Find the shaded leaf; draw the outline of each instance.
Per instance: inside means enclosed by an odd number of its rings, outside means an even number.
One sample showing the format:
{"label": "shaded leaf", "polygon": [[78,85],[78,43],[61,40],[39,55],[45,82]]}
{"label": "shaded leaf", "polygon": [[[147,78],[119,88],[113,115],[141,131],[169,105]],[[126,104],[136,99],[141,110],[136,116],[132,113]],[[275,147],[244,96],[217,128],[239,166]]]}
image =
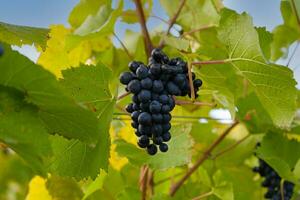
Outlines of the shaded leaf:
{"label": "shaded leaf", "polygon": [[0,41],[7,43],[7,44],[21,46],[26,44],[30,45],[34,44],[35,46],[39,46],[43,48],[44,49],[46,48],[46,44],[48,37],[49,30],[44,28],[38,28],[34,27],[22,26],[14,25],[1,22],[0,23]]}

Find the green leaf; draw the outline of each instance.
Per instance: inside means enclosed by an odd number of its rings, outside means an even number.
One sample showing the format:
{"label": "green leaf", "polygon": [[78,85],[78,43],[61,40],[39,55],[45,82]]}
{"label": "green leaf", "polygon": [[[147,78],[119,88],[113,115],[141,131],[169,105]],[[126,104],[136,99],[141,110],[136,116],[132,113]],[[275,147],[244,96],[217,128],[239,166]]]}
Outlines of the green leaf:
{"label": "green leaf", "polygon": [[39,107],[39,115],[51,134],[59,134],[67,138],[76,138],[81,140],[90,144],[96,144],[95,139],[97,139],[99,135],[99,128],[97,120],[94,114],[75,103],[73,99],[63,93],[62,88],[60,87],[58,82],[52,74],[41,67],[35,64],[25,57],[14,51],[12,51],[7,47],[5,47],[5,54],[0,59],[0,85],[16,88],[24,94],[27,102],[35,104]]}
{"label": "green leaf", "polygon": [[246,96],[239,99],[237,103],[238,113],[237,115],[240,120],[244,122],[251,133],[264,133],[268,131],[269,129],[273,128],[273,124],[272,120],[260,102],[256,94],[254,93],[250,93],[250,94]]}
{"label": "green leaf", "polygon": [[59,174],[74,177],[78,179],[89,177],[96,178],[101,168],[107,170],[110,144],[109,135],[109,127],[112,117],[113,110],[115,103],[115,99],[112,98],[109,88],[109,81],[111,78],[111,71],[102,64],[98,64],[97,66],[85,66],[83,65],[77,68],[71,68],[62,72],[64,78],[60,80],[61,85],[64,87],[65,91],[77,101],[81,105],[95,112],[99,129],[99,136],[96,140],[96,147],[90,147],[76,140],[67,141],[59,137],[53,137],[54,157],[52,159],[50,168],[55,172]]}
{"label": "green leaf", "polygon": [[106,33],[112,33],[113,31],[114,26],[117,19],[122,13],[123,3],[123,1],[120,1],[118,6],[116,9],[112,9],[111,6],[111,1],[109,1],[109,2],[101,6],[95,15],[89,15],[85,20],[74,32],[75,35],[86,36],[93,33],[97,33],[97,35],[100,35]]}
{"label": "green leaf", "polygon": [[264,58],[260,47],[258,35],[252,24],[251,18],[245,14],[239,15],[232,11],[228,10],[224,10],[222,13],[222,17],[219,30],[218,29],[219,38],[227,47],[229,57],[226,61],[235,69],[237,73],[246,79],[253,88],[260,101],[266,110],[270,115],[274,123],[275,124],[280,127],[289,127],[295,114],[296,106],[296,98],[297,98],[295,85],[296,83],[293,77],[292,71],[285,67],[272,64],[268,64]]}
{"label": "green leaf", "polygon": [[181,38],[171,37],[173,36],[169,36],[165,37],[165,42],[166,44],[179,50],[183,50],[187,51],[189,47],[189,41]]}
{"label": "green leaf", "polygon": [[[119,155],[127,157],[132,164],[141,165],[145,163],[149,164],[153,169],[166,169],[171,167],[180,166],[186,164],[190,161],[191,157],[191,153],[190,149],[193,145],[193,141],[188,133],[191,131],[191,125],[177,125],[172,127],[171,132],[172,138],[168,145],[169,145],[169,149],[167,153],[159,153],[154,156],[149,156],[146,152],[131,144],[124,142],[126,141],[120,140],[116,141],[117,146],[116,150]],[[176,155],[176,157],[173,156]]]}
{"label": "green leaf", "polygon": [[98,177],[90,184],[89,185],[86,190],[83,198],[81,199],[83,200],[87,199],[89,197],[98,190],[102,188],[104,183],[105,177],[106,179],[107,173],[105,171],[101,171]]}
{"label": "green leaf", "polygon": [[288,180],[294,181],[294,176],[293,178],[292,170],[295,166],[300,157],[300,155],[294,152],[300,152],[300,143],[295,140],[290,140],[282,135],[282,134],[277,133],[269,133],[264,137],[260,147],[258,148],[257,152],[259,157],[264,160],[277,171],[280,176]]}
{"label": "green leaf", "polygon": [[215,195],[221,199],[224,200],[234,200],[234,196],[232,184],[227,182],[224,179],[223,175],[222,175],[221,171],[218,171],[214,174],[213,178],[215,183],[215,187],[213,187],[212,191],[214,195]]}
{"label": "green leaf", "polygon": [[[20,94],[15,91],[7,90],[1,86],[0,91],[0,96],[5,97],[5,101],[0,102],[1,109],[0,110],[0,140],[7,145],[23,158],[36,172],[42,175],[45,175],[45,171],[44,167],[43,162],[44,157],[51,155],[51,148],[50,143],[48,139],[48,133],[42,122],[38,117],[37,108],[33,106],[24,104],[20,98]],[[7,106],[11,109],[2,109]]]}
{"label": "green leaf", "polygon": [[286,56],[288,51],[288,47],[295,41],[300,38],[300,29],[298,21],[296,14],[297,11],[295,11],[291,2],[291,0],[282,0],[281,3],[281,12],[284,22],[284,23],[278,26],[273,30],[274,38],[272,45],[272,60],[276,60],[283,56]]}
{"label": "green leaf", "polygon": [[85,66],[83,65],[79,67],[66,70],[62,72],[64,79],[60,81],[64,87],[71,96],[80,104],[95,112],[98,120],[99,127],[99,131],[100,135],[97,139],[101,153],[101,157],[98,158],[102,164],[103,169],[107,169],[109,153],[110,145],[109,133],[109,129],[110,123],[112,119],[113,110],[116,100],[112,96],[109,89],[109,82],[112,76],[112,72],[102,64],[98,64],[97,66]]}
{"label": "green leaf", "polygon": [[56,200],[63,200],[67,199],[76,200],[81,200],[82,196],[83,198],[83,193],[79,185],[72,179],[64,177],[54,176],[56,175],[51,175],[51,177],[47,180],[46,185],[48,191],[51,196]]}
{"label": "green leaf", "polygon": [[[102,0],[80,0],[80,2],[75,6],[70,14],[69,18],[69,22],[73,28],[77,28],[85,21],[87,17],[95,15],[98,11],[101,6],[106,5],[104,4],[108,1]],[[110,1],[109,1],[110,3],[112,2]]]}
{"label": "green leaf", "polygon": [[267,60],[269,60],[271,56],[271,44],[273,40],[273,36],[272,33],[268,32],[265,27],[258,27],[257,29],[256,27],[257,34],[258,32],[260,46],[263,52],[264,56]]}
{"label": "green leaf", "polygon": [[[228,109],[229,109],[232,119],[233,117],[234,119],[236,110],[235,109],[235,103],[234,94],[233,92],[235,88],[228,82],[231,80],[237,80],[234,76],[235,76],[230,69],[226,68],[226,66],[222,65],[209,65],[200,69],[196,68],[195,71],[201,78],[202,81],[203,79],[204,84],[208,89],[212,89],[213,91],[212,95],[218,102],[220,104],[224,107]],[[229,76],[233,76],[234,77],[229,78],[227,77]]]}
{"label": "green leaf", "polygon": [[44,28],[38,28],[34,27],[22,26],[14,25],[1,22],[0,23],[0,41],[8,44],[13,45],[21,46],[25,44],[31,45],[33,44],[37,46],[41,46],[44,50],[46,48],[46,44],[48,37],[49,30]]}
{"label": "green leaf", "polygon": [[141,195],[142,195],[140,190],[139,190],[136,188],[128,187],[126,188],[118,194],[117,198],[115,199],[120,200],[129,200],[127,199],[135,200],[139,200],[141,199]]}
{"label": "green leaf", "polygon": [[101,161],[108,157],[105,155],[103,155],[102,148],[99,144],[100,142],[95,147],[91,147],[83,143],[78,140],[67,140],[62,137],[58,136],[51,136],[51,140],[53,152],[53,156],[48,162],[48,169],[55,174],[62,176],[73,177],[78,180],[90,177],[94,180],[100,172],[100,168],[104,168],[105,164]]}
{"label": "green leaf", "polygon": [[[186,1],[185,5],[180,13],[180,14],[175,22],[182,26],[185,31],[197,29],[204,26],[205,25],[217,25],[219,21],[220,17],[217,10],[215,6],[211,0],[188,0],[190,1]],[[180,1],[159,0],[162,6],[167,13],[170,18],[173,17],[176,12],[177,11],[180,4]]]}

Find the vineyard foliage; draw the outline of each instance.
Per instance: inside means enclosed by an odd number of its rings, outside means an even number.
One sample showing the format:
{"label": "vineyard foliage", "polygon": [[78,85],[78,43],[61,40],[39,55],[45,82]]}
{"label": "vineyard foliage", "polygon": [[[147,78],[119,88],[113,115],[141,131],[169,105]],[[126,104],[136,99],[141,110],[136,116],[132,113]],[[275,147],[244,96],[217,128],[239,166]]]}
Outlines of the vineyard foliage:
{"label": "vineyard foliage", "polygon": [[[300,41],[300,2],[296,0],[282,0],[280,7],[283,23],[270,32],[264,27],[254,27],[251,16],[246,13],[239,13],[224,7],[221,0],[163,0],[157,1],[170,19],[163,20],[153,14],[153,0],[134,0],[131,6],[126,5],[126,1],[80,0],[69,15],[70,28],[59,24],[44,28],[21,26],[0,22],[0,44],[4,51],[0,61],[0,199],[55,200],[77,200],[110,199],[114,200],[141,199],[192,199],[196,197],[211,200],[247,200],[262,199],[266,189],[261,186],[262,178],[251,170],[258,165],[258,158],[262,159],[276,171],[282,178],[295,184],[293,199],[300,198],[300,95],[294,75],[291,67],[276,64],[278,60],[287,57],[290,47]],[[172,113],[171,139],[168,152],[151,156],[137,146],[137,140],[125,107],[131,100],[131,95],[125,96],[125,87],[119,83],[119,75],[128,69],[128,62],[135,60],[147,63],[151,48],[160,46],[169,57],[180,57],[188,63],[192,70],[203,83],[196,100],[188,97],[176,97],[176,106]],[[32,61],[11,47],[33,45],[40,54],[36,63]],[[126,29],[123,38],[117,35],[120,25],[142,25],[140,30]],[[153,17],[157,22],[157,28],[145,30],[142,17],[147,21]],[[224,114],[211,115],[216,112],[230,112],[231,119],[224,120]],[[182,179],[194,165],[195,169],[180,185]],[[295,55],[293,59],[299,59],[299,55]],[[256,148],[258,141],[261,146]]]}

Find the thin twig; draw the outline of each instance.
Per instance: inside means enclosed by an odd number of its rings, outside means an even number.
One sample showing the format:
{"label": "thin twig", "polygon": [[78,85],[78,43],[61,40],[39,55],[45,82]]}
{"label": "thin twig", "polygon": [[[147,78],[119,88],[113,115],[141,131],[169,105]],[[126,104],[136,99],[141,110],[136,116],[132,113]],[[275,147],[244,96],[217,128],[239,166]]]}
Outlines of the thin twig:
{"label": "thin twig", "polygon": [[148,169],[149,169],[148,166],[144,165],[146,166],[142,166],[141,168],[140,177],[139,183],[141,192],[142,192],[142,198],[140,199],[145,200],[146,200],[147,192],[147,185]]}
{"label": "thin twig", "polygon": [[191,99],[194,104],[195,98],[195,93],[193,81],[192,76],[192,66],[190,62],[188,64],[188,74],[189,82],[191,93]]}
{"label": "thin twig", "polygon": [[150,194],[150,196],[153,196],[154,194],[154,170],[149,169],[148,172],[148,184],[147,182]]}
{"label": "thin twig", "polygon": [[202,31],[210,28],[215,27],[215,25],[208,25],[195,29],[191,30],[187,32],[185,32],[180,36],[183,37],[187,35],[190,35],[194,33]]}
{"label": "thin twig", "polygon": [[149,57],[151,53],[153,47],[148,30],[146,24],[145,16],[141,1],[142,0],[134,0],[136,7],[136,11],[138,16],[142,31],[144,41],[145,49],[147,57]]}
{"label": "thin twig", "polygon": [[296,17],[297,23],[298,21],[299,29],[300,27],[300,18],[298,14],[296,5],[294,0],[291,0],[292,6],[293,11]]}
{"label": "thin twig", "polygon": [[218,152],[211,157],[213,159],[215,159],[230,151],[246,140],[246,139],[250,137],[250,134],[247,135],[241,139],[237,141],[237,142],[226,148]]}
{"label": "thin twig", "polygon": [[117,100],[119,100],[129,95],[131,93],[127,92],[123,94],[119,96],[118,96]]}
{"label": "thin twig", "polygon": [[213,194],[213,192],[211,191],[206,193],[205,193],[192,199],[193,200],[199,200],[209,196]]}
{"label": "thin twig", "polygon": [[227,60],[211,60],[207,61],[198,61],[190,63],[193,65],[200,65],[215,64],[223,64],[227,62]]}
{"label": "thin twig", "polygon": [[[186,0],[181,0],[180,4],[177,10],[174,15],[169,21],[169,25],[167,30],[165,34],[166,37],[170,32],[170,31],[175,23],[177,19],[178,18],[180,13],[186,2]],[[164,46],[165,40],[164,42],[164,37],[163,37],[160,42],[159,44],[159,48],[162,48]]]}
{"label": "thin twig", "polygon": [[180,172],[176,174],[165,178],[160,180],[161,181],[159,181],[153,184],[156,186],[170,180],[171,179],[179,176],[183,174],[184,174],[184,172]]}
{"label": "thin twig", "polygon": [[159,16],[155,15],[151,15],[148,17],[156,18],[163,22],[167,24],[169,24],[169,22],[168,21],[164,19]]}
{"label": "thin twig", "polygon": [[289,65],[293,58],[295,54],[296,53],[299,46],[300,41],[299,43],[298,41],[296,44],[296,46],[293,51],[291,56],[288,61],[286,66],[290,66]]}
{"label": "thin twig", "polygon": [[206,159],[208,159],[211,154],[211,153],[225,138],[231,131],[237,124],[238,126],[238,121],[237,121],[233,124],[222,133],[208,148],[200,158],[196,162],[187,172],[180,180],[171,186],[170,192],[170,196],[174,196],[177,191],[183,184],[198,168]]}
{"label": "thin twig", "polygon": [[132,59],[133,61],[133,57],[130,53],[128,49],[118,36],[114,33],[113,34],[118,41],[121,45],[125,52],[131,61]]}

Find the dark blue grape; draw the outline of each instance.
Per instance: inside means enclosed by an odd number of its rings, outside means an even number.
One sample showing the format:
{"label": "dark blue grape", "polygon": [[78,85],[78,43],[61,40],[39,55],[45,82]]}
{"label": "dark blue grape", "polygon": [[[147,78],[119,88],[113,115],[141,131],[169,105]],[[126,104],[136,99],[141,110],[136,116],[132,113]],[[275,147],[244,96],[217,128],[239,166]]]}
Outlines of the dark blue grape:
{"label": "dark blue grape", "polygon": [[150,78],[146,78],[142,80],[141,81],[141,87],[145,89],[151,89],[152,87],[152,83],[153,83],[151,79]]}
{"label": "dark blue grape", "polygon": [[161,110],[161,105],[158,101],[154,100],[150,103],[149,109],[151,113],[156,114],[154,113],[159,113]]}
{"label": "dark blue grape", "polygon": [[163,120],[163,115],[161,114],[152,114],[152,121],[155,123],[161,123]]}
{"label": "dark blue grape", "polygon": [[152,118],[150,114],[147,112],[142,112],[138,117],[138,123],[144,125],[151,125]]}
{"label": "dark blue grape", "polygon": [[164,142],[168,142],[171,138],[171,136],[170,132],[165,132],[162,136]]}
{"label": "dark blue grape", "polygon": [[132,80],[133,80],[134,77],[133,76],[131,73],[132,72],[124,72],[120,75],[119,79],[122,84],[126,85]]}
{"label": "dark blue grape", "polygon": [[161,80],[154,80],[153,83],[152,87],[152,91],[155,93],[159,93],[163,91],[164,89],[164,88],[163,84]]}
{"label": "dark blue grape", "polygon": [[137,77],[140,79],[145,79],[148,75],[148,68],[146,66],[142,65],[140,65],[136,72]]}
{"label": "dark blue grape", "polygon": [[127,89],[128,87],[129,92],[134,93],[132,94],[136,94],[140,92],[141,88],[141,86],[140,81],[136,80],[131,80],[128,84]]}
{"label": "dark blue grape", "polygon": [[139,63],[135,61],[131,61],[133,62],[130,62],[128,66],[131,71],[135,73],[138,67],[139,67]]}
{"label": "dark blue grape", "polygon": [[147,147],[147,151],[149,155],[155,155],[157,152],[157,146],[155,144],[151,144]]}
{"label": "dark blue grape", "polygon": [[167,152],[168,150],[168,145],[164,143],[161,143],[159,146],[160,151],[163,152]]}
{"label": "dark blue grape", "polygon": [[141,90],[139,94],[138,93],[138,98],[140,102],[145,103],[149,101],[150,99],[151,101],[151,92],[148,90],[143,90],[145,89]]}

